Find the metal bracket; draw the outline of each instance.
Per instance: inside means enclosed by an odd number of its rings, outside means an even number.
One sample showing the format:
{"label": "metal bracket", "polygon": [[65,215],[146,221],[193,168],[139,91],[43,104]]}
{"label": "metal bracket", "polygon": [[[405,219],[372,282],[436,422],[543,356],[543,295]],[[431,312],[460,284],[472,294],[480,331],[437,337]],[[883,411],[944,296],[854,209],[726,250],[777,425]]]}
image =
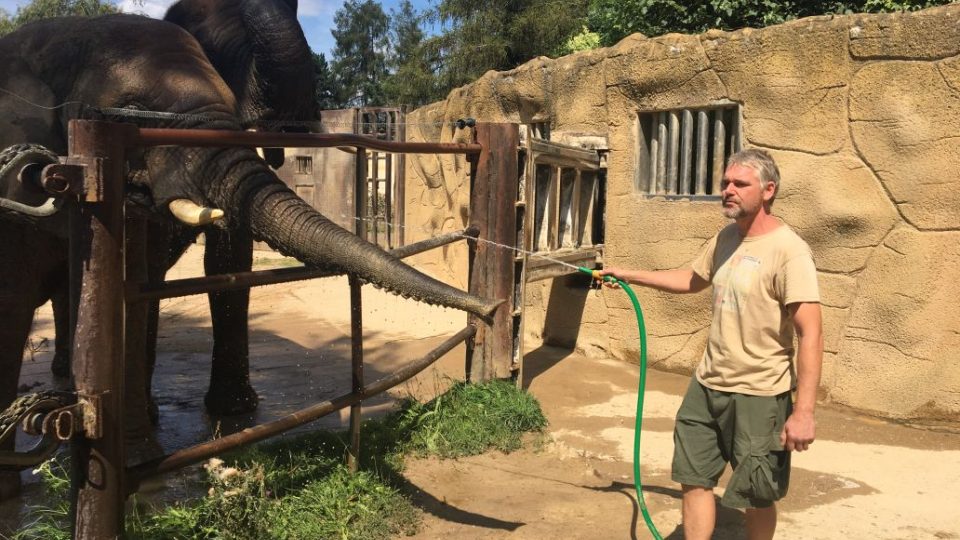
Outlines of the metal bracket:
{"label": "metal bracket", "polygon": [[42,172],[41,185],[48,193],[55,195],[73,194],[86,202],[98,202],[103,200],[103,191],[101,180],[105,166],[106,158],[83,159],[72,157],[60,157],[61,163],[48,165]]}

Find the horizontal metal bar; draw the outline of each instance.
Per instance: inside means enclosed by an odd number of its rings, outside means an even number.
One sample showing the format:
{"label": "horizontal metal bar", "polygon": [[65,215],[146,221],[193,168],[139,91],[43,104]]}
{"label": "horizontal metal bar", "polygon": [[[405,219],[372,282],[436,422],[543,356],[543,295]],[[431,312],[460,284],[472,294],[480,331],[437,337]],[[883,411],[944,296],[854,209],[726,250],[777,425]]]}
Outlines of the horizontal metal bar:
{"label": "horizontal metal bar", "polygon": [[202,461],[238,447],[251,444],[300,426],[333,412],[377,395],[409,379],[433,363],[456,346],[475,335],[477,329],[469,324],[422,358],[405,366],[392,374],[364,387],[363,392],[346,394],[301,410],[274,421],[258,425],[212,441],[190,447],[127,469],[127,473],[132,486],[137,486],[144,479],[185,467]]}
{"label": "horizontal metal bar", "polygon": [[[157,284],[142,283],[130,285],[127,294],[127,301],[132,302],[177,297],[239,289],[296,281],[341,275],[341,271],[303,267],[298,267],[226,274],[168,281]],[[391,250],[391,254],[398,258],[404,258],[466,238],[476,238],[480,231],[477,227],[472,226],[462,231],[450,233]]]}
{"label": "horizontal metal bar", "polygon": [[318,134],[284,133],[220,130],[141,128],[138,135],[129,139],[127,143],[128,147],[159,146],[184,146],[199,147],[222,146],[273,147],[303,147],[320,148],[345,146],[370,149],[394,153],[462,154],[479,154],[483,147],[478,144],[455,143],[399,142],[382,140],[367,136],[348,134]]}

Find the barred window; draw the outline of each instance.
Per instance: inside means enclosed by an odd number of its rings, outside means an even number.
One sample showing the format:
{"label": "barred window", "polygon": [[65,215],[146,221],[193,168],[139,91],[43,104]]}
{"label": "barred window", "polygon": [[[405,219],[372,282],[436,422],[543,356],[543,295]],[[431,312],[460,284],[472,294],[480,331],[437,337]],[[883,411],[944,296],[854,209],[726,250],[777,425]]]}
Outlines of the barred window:
{"label": "barred window", "polygon": [[296,156],[296,174],[312,174],[312,156]]}
{"label": "barred window", "polygon": [[663,196],[670,198],[716,197],[720,194],[720,185],[727,158],[741,149],[740,120],[740,106],[735,104],[703,108],[692,108],[640,113],[638,117],[638,146],[635,184],[638,191],[649,196]]}

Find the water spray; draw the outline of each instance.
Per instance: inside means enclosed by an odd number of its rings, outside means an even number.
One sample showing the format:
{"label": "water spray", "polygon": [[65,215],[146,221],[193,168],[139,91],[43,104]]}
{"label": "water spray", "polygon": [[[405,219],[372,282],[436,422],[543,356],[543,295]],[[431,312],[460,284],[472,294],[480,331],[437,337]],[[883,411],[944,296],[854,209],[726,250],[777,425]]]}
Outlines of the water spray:
{"label": "water spray", "polygon": [[618,279],[610,275],[603,275],[598,271],[583,267],[577,267],[577,271],[590,275],[598,281],[616,284],[627,293],[632,303],[635,313],[638,326],[640,347],[639,360],[639,378],[634,437],[633,466],[634,485],[639,506],[646,525],[652,536],[657,540],[662,540],[662,536],[656,528],[647,509],[642,491],[640,464],[640,450],[643,406],[646,381],[647,359],[647,349],[645,325],[641,307],[635,294],[627,282]]}

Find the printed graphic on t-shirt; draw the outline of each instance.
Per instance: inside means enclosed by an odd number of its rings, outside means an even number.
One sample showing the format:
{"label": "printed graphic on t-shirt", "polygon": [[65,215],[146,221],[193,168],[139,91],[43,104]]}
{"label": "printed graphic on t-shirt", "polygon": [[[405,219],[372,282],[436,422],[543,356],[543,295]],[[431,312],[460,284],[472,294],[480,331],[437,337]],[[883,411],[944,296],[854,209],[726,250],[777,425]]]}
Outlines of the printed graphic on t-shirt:
{"label": "printed graphic on t-shirt", "polygon": [[761,262],[759,258],[749,255],[736,254],[718,269],[714,283],[714,293],[715,307],[727,311],[738,312],[741,301],[747,301],[756,289],[759,278]]}

